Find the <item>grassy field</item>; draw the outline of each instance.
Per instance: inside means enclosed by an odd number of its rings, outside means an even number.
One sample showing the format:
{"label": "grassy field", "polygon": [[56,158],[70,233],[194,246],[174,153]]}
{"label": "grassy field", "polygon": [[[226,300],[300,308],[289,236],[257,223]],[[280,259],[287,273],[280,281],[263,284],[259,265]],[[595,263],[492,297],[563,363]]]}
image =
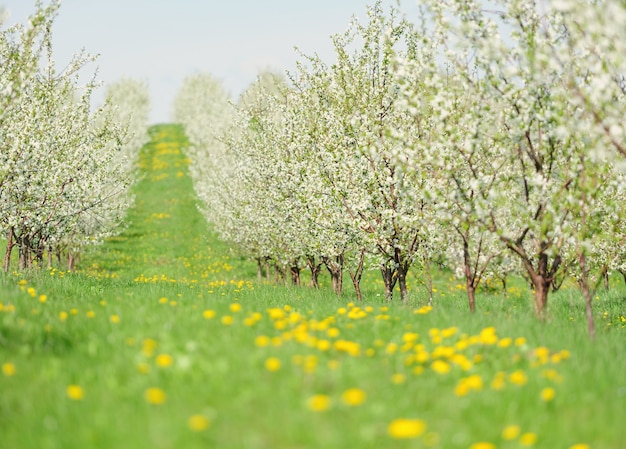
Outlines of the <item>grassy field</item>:
{"label": "grassy field", "polygon": [[595,301],[598,336],[592,343],[586,334],[583,302],[574,288],[565,288],[551,297],[550,317],[545,324],[534,319],[525,286],[514,284],[508,293],[479,294],[477,314],[469,316],[462,286],[447,273],[437,273],[434,308],[425,307],[426,296],[414,278],[410,305],[383,303],[378,275],[372,272],[364,282],[364,302],[356,305],[347,285],[345,297],[337,298],[328,289],[291,288],[256,281],[256,265],[232,255],[227,247],[216,239],[197,210],[183,152],[185,140],[180,127],[167,125],[151,128],[152,141],[141,152],[142,177],[126,231],[84,254],[75,273],[55,269],[7,275],[0,280],[0,448],[298,448],[577,448],[626,448],[626,289],[618,278]]}

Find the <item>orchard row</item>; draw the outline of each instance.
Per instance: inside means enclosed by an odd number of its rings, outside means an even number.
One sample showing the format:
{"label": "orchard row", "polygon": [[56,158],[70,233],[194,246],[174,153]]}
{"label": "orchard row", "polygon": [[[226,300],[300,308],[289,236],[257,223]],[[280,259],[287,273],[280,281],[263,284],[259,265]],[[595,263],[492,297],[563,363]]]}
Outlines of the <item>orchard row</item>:
{"label": "orchard row", "polygon": [[470,309],[475,307],[474,291],[487,279],[502,279],[512,272],[526,277],[533,289],[536,315],[544,316],[549,294],[567,277],[575,277],[587,302],[592,332],[591,299],[601,279],[612,271],[626,271],[624,204],[626,145],[623,118],[626,114],[626,9],[621,2],[498,0],[489,9],[479,0],[421,0],[422,17],[410,21],[395,7],[386,12],[379,1],[368,9],[367,21],[353,20],[346,32],[332,36],[336,59],[328,64],[317,56],[302,55],[296,71],[287,77],[266,72],[233,104],[217,81],[207,74],[188,77],[176,99],[175,118],[183,124],[193,145],[189,152],[196,191],[203,204],[205,216],[227,240],[258,261],[260,273],[268,262],[298,284],[300,270],[309,267],[314,285],[323,265],[330,271],[335,288],[340,291],[342,274],[347,271],[360,298],[359,282],[365,269],[381,269],[388,300],[398,286],[403,300],[407,299],[406,276],[411,267],[419,268],[426,278],[430,264],[444,264],[465,279]]}
{"label": "orchard row", "polygon": [[38,3],[28,22],[0,30],[0,229],[7,242],[4,264],[5,272],[9,269],[13,250],[19,251],[19,268],[25,268],[67,258],[71,269],[78,251],[86,245],[99,242],[118,228],[132,199],[127,192],[133,181],[138,151],[147,140],[147,122],[149,107],[147,88],[143,83],[132,80],[123,80],[107,86],[106,103],[93,111],[92,95],[98,84],[94,75],[89,82],[84,82],[86,66],[96,58],[82,52],[77,53],[64,69],[58,71],[53,56],[51,28],[59,8],[59,1],[54,1],[45,7]]}

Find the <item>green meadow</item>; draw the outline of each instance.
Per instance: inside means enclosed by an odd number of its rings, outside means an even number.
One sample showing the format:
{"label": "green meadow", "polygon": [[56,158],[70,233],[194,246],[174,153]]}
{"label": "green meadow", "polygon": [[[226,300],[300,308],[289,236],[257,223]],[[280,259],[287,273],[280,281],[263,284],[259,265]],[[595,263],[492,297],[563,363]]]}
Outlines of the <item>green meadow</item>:
{"label": "green meadow", "polygon": [[384,302],[379,274],[371,271],[363,282],[364,301],[358,304],[347,282],[343,297],[334,296],[326,277],[320,290],[287,286],[256,278],[256,265],[237,254],[217,239],[198,211],[185,156],[186,139],[179,125],[161,125],[150,128],[151,140],[142,150],[134,204],[122,233],[83,253],[74,272],[65,272],[62,266],[0,276],[0,449],[157,448],[373,448],[473,448],[617,449],[626,447],[626,288],[621,278],[612,278],[609,290],[600,289],[594,303],[597,335],[592,341],[587,334],[583,299],[572,283],[550,296],[548,320],[541,322],[534,317],[528,289],[521,280],[513,281],[506,294],[498,288],[478,293],[476,314],[469,315],[464,288],[449,272],[434,272],[435,297],[431,308],[419,277],[411,277],[410,303]]}

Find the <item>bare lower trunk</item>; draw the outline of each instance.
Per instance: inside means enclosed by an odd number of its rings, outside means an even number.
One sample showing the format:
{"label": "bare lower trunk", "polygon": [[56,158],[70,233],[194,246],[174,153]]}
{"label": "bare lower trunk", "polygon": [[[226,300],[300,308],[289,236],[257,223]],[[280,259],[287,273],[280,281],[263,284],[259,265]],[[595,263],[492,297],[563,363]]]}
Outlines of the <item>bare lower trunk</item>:
{"label": "bare lower trunk", "polygon": [[408,291],[406,283],[407,270],[406,266],[400,266],[397,270],[397,280],[400,291],[402,303],[407,303],[408,299]]}
{"label": "bare lower trunk", "polygon": [[293,285],[300,287],[301,286],[300,275],[300,268],[297,263],[297,261],[293,261],[295,262],[290,266],[290,270],[292,282],[292,286]]}
{"label": "bare lower trunk", "polygon": [[26,237],[21,237],[18,242],[19,252],[18,269],[23,270],[31,267],[31,251],[29,239]]}
{"label": "bare lower trunk", "polygon": [[316,261],[314,256],[307,256],[306,258],[308,266],[311,272],[311,287],[315,288],[319,288],[319,276],[322,267],[322,263]]}
{"label": "bare lower trunk", "polygon": [[388,301],[392,301],[393,297],[393,292],[395,285],[397,281],[396,272],[395,268],[391,268],[385,265],[381,267],[381,272],[383,280],[385,292],[385,299]]}
{"label": "bare lower trunk", "polygon": [[542,277],[537,277],[536,282],[533,282],[533,286],[535,290],[534,303],[534,308],[536,316],[541,319],[546,319],[546,312],[549,289],[551,284],[550,281]]}
{"label": "bare lower trunk", "polygon": [[360,287],[360,282],[363,274],[365,254],[365,250],[364,249],[360,251],[359,260],[357,266],[352,270],[348,270],[354,287],[357,299],[359,302],[362,301],[362,293]]}
{"label": "bare lower trunk", "polygon": [[8,273],[10,266],[10,261],[11,255],[13,248],[15,245],[13,238],[13,229],[12,227],[8,230],[7,235],[7,242],[5,255],[4,262],[4,271]]}
{"label": "bare lower trunk", "polygon": [[331,277],[332,288],[339,297],[342,293],[343,279],[343,264],[344,260],[342,255],[331,258],[323,258],[324,263],[328,270]]}
{"label": "bare lower trunk", "polygon": [[257,263],[257,279],[260,280],[263,278],[263,262],[261,258],[255,258],[255,260]]}
{"label": "bare lower trunk", "polygon": [[74,271],[76,261],[76,257],[73,251],[69,250],[68,253],[68,271]]}
{"label": "bare lower trunk", "polygon": [[274,264],[275,282],[277,284],[281,283],[284,284],[285,282],[285,273],[282,267],[281,267],[276,263]]}
{"label": "bare lower trunk", "polygon": [[475,297],[476,273],[472,269],[471,265],[471,261],[469,253],[469,246],[466,239],[463,246],[464,260],[464,274],[466,282],[466,290],[468,298],[469,308],[470,312],[473,313],[475,312]]}

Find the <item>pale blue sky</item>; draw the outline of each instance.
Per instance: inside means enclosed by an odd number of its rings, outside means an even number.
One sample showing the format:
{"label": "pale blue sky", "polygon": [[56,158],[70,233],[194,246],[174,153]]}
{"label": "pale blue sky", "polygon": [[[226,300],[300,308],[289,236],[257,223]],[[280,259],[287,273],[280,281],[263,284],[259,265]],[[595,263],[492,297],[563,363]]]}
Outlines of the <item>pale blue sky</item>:
{"label": "pale blue sky", "polygon": [[[60,67],[74,52],[84,47],[88,52],[100,55],[95,66],[89,68],[92,72],[98,66],[100,80],[106,83],[126,76],[147,81],[149,85],[153,110],[150,118],[152,123],[169,121],[172,102],[185,76],[199,72],[208,72],[220,79],[231,95],[236,96],[254,79],[259,70],[268,68],[280,71],[293,69],[297,57],[293,46],[297,46],[306,54],[317,53],[327,61],[331,61],[333,56],[330,35],[345,30],[353,14],[363,17],[367,5],[374,0],[219,0],[63,0],[53,32],[56,60]],[[0,0],[0,6],[10,10],[11,16],[6,25],[24,21],[34,9],[34,0]],[[416,10],[415,0],[402,1],[402,9],[407,11]],[[385,4],[396,4],[395,0],[384,0]]]}

